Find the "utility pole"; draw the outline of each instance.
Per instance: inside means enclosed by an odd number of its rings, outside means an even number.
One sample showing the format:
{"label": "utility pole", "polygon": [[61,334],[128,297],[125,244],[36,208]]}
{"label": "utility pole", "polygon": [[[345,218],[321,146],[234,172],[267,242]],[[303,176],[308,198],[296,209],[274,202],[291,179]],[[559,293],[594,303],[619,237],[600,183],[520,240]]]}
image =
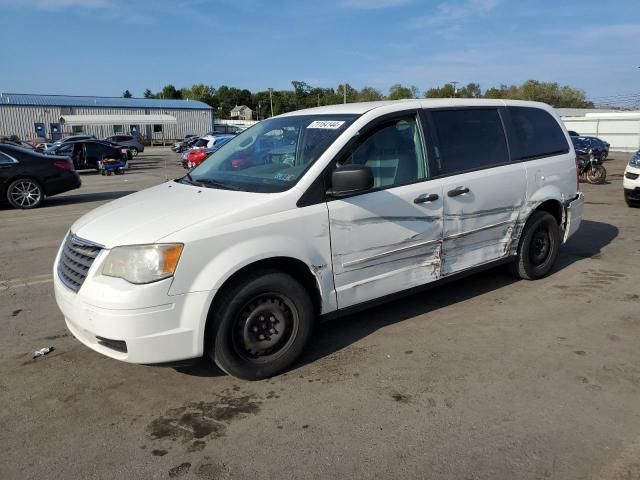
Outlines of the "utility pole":
{"label": "utility pole", "polygon": [[344,99],[343,103],[346,104],[347,102],[347,92],[346,88],[347,84],[345,83],[343,86],[343,91]]}
{"label": "utility pole", "polygon": [[457,97],[458,90],[457,87],[458,81],[452,81],[451,83],[454,87],[454,97]]}
{"label": "utility pole", "polygon": [[269,92],[270,104],[271,117],[273,117],[273,109],[272,92],[273,88],[269,88]]}

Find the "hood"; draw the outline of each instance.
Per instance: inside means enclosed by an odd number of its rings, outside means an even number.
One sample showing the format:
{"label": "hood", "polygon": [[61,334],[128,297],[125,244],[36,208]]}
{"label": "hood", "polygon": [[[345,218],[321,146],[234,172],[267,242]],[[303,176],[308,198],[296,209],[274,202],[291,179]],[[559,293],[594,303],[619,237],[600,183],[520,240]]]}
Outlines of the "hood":
{"label": "hood", "polygon": [[74,223],[71,228],[71,232],[84,239],[111,248],[115,246],[154,243],[170,234],[205,220],[214,220],[222,223],[236,221],[242,217],[241,212],[246,212],[263,205],[268,198],[272,198],[274,194],[269,194],[224,190],[192,186],[171,181],[124,197],[99,207],[86,214]]}

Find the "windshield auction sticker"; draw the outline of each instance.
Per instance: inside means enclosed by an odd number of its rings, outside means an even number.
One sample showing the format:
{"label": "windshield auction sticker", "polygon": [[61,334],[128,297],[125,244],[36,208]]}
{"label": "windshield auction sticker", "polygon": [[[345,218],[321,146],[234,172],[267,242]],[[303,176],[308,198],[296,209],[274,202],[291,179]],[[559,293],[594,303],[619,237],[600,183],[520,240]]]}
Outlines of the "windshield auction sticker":
{"label": "windshield auction sticker", "polygon": [[342,121],[314,121],[308,125],[307,129],[338,129],[346,122]]}

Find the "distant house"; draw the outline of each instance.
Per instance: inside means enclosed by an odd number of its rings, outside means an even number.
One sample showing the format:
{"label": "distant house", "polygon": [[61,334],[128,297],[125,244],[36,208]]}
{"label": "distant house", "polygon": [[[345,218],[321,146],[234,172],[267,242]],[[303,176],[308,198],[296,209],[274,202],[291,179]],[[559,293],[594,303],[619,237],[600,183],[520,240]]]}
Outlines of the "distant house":
{"label": "distant house", "polygon": [[244,120],[253,120],[253,112],[250,108],[245,105],[240,106],[236,106],[232,109],[230,113],[231,119]]}

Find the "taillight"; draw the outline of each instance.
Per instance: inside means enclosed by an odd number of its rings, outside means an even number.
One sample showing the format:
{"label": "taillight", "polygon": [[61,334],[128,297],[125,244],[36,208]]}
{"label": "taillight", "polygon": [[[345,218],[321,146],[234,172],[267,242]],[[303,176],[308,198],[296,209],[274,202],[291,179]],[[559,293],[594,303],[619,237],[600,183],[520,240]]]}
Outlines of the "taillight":
{"label": "taillight", "polygon": [[64,161],[60,160],[62,161],[54,161],[53,164],[55,167],[67,170],[72,170],[74,169],[72,164],[70,162]]}
{"label": "taillight", "polygon": [[203,149],[196,149],[198,150],[193,150],[187,154],[187,160],[194,161],[201,161],[205,158],[207,157],[208,153]]}

